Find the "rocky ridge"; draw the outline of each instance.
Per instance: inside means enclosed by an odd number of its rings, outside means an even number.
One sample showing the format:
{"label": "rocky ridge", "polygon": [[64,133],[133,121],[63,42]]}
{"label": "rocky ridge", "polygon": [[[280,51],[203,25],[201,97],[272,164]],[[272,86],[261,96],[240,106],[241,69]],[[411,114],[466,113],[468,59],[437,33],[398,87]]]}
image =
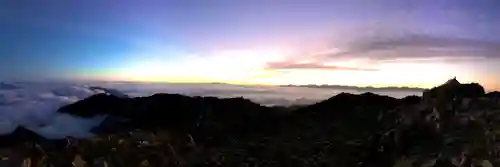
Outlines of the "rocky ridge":
{"label": "rocky ridge", "polygon": [[[36,137],[22,129],[23,133],[14,133],[0,138],[4,143],[3,148],[22,148],[18,152],[32,161],[59,166],[68,166],[77,157],[90,166],[97,166],[105,163],[109,166],[341,166],[380,167],[395,166],[437,166],[500,166],[500,143],[497,139],[500,132],[500,97],[498,92],[486,93],[481,85],[473,83],[469,84],[461,84],[454,78],[442,85],[426,91],[422,97],[410,96],[400,99],[368,93],[358,95],[342,93],[321,102],[312,105],[292,108],[282,107],[266,107],[242,98],[221,99],[214,97],[191,97],[174,94],[157,94],[147,97],[128,98],[115,96],[111,94],[99,94],[60,108],[59,112],[87,118],[102,115],[108,116],[100,125],[92,130],[97,136],[89,139],[63,139],[55,141]],[[32,154],[40,149],[44,154]]]}

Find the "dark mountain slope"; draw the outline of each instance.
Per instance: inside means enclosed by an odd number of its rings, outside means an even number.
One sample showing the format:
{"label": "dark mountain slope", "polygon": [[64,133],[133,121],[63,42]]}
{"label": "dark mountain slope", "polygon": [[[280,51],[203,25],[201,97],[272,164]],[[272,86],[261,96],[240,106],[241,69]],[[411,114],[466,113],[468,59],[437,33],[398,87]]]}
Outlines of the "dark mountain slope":
{"label": "dark mountain slope", "polygon": [[0,147],[5,147],[14,145],[26,142],[36,142],[40,143],[45,141],[46,139],[40,135],[30,130],[23,127],[19,126],[14,131],[9,134],[1,136],[0,137]]}
{"label": "dark mountain slope", "polygon": [[[98,135],[83,141],[75,149],[81,153],[86,161],[96,163],[105,160],[113,166],[137,166],[146,160],[153,166],[303,166],[378,167],[397,166],[407,162],[419,166],[467,166],[486,161],[496,166],[500,166],[500,152],[497,148],[500,144],[496,139],[500,137],[500,105],[495,93],[485,94],[482,86],[475,84],[462,84],[455,80],[451,80],[442,85],[425,92],[423,97],[411,96],[400,99],[368,93],[358,95],[342,93],[316,104],[294,108],[278,107],[265,107],[242,98],[191,97],[174,94],[157,94],[147,97],[131,98],[100,94],[60,108],[59,112],[87,118],[99,115],[107,115],[106,120],[92,130]],[[53,156],[74,155],[53,148]],[[60,162],[67,163],[69,158],[64,158]]]}

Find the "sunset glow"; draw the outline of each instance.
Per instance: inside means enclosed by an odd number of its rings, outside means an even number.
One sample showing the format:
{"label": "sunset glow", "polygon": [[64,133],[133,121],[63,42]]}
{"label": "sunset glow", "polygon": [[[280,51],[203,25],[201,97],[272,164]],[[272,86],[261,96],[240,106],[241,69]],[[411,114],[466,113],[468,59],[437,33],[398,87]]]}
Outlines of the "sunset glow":
{"label": "sunset glow", "polygon": [[[287,58],[285,54],[277,52],[250,51],[246,50],[239,50],[237,51],[227,51],[213,54],[213,56],[191,56],[190,59],[186,59],[175,63],[157,62],[138,62],[136,66],[132,66],[121,73],[129,80],[152,82],[219,82],[239,84],[258,84],[271,85],[294,84],[334,84],[345,85],[374,86],[378,87],[389,86],[431,87],[438,83],[443,82],[443,78],[452,78],[461,72],[450,64],[442,63],[412,63],[406,62],[370,63],[352,60],[347,61],[329,62],[321,65],[349,68],[370,67],[374,70],[363,71],[320,69],[269,69],[266,64],[281,61]],[[472,82],[471,78],[462,78],[460,79]],[[299,61],[299,63],[310,63],[313,61]]]}
{"label": "sunset glow", "polygon": [[439,0],[403,1],[382,0],[364,1],[339,0],[293,3],[282,1],[217,1],[212,2],[162,1],[127,1],[116,3],[106,0],[89,0],[76,3],[39,2],[33,3],[7,3],[0,6],[0,11],[5,13],[0,17],[5,18],[1,47],[2,55],[7,55],[9,59],[0,59],[0,78],[15,79],[51,78],[89,80],[115,80],[153,82],[216,82],[246,84],[324,84],[366,86],[395,86],[432,87],[454,77],[464,82],[479,82],[489,89],[500,89],[500,25],[498,21],[499,10],[493,1],[443,1]]}
{"label": "sunset glow", "polygon": [[264,70],[268,62],[279,61],[286,57],[286,53],[279,50],[231,50],[229,51],[214,52],[211,56],[185,56],[189,58],[178,60],[180,61],[173,63],[158,61],[134,62],[129,67],[125,67],[123,73],[125,77],[131,80],[141,81],[170,82],[219,82],[236,83],[249,84],[253,83],[252,78],[257,75],[265,75],[268,71]]}

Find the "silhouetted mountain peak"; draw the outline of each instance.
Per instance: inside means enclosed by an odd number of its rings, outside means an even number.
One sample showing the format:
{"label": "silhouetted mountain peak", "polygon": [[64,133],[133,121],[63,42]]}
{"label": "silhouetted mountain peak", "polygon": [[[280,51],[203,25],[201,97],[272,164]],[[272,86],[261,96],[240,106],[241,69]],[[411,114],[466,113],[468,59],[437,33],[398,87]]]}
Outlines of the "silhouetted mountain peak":
{"label": "silhouetted mountain peak", "polygon": [[456,77],[455,77],[451,79],[450,79],[440,86],[446,85],[444,86],[454,86],[462,84],[456,79]]}
{"label": "silhouetted mountain peak", "polygon": [[42,136],[33,131],[26,128],[22,126],[18,126],[15,130],[10,133],[10,135],[14,136],[18,136],[22,138],[30,138],[34,139],[39,138],[43,138]]}
{"label": "silhouetted mountain peak", "polygon": [[83,117],[92,117],[96,115],[105,115],[111,112],[117,112],[121,109],[125,107],[122,103],[123,103],[123,99],[113,95],[103,93],[97,94],[76,102],[70,105],[64,106],[58,109],[58,112],[74,114]]}
{"label": "silhouetted mountain peak", "polygon": [[442,101],[445,100],[449,100],[465,98],[476,98],[484,96],[485,92],[484,88],[480,85],[478,83],[474,83],[462,84],[455,79],[457,78],[453,78],[453,79],[447,81],[446,83],[436,87],[424,92],[423,96],[424,100],[428,101],[433,99]]}
{"label": "silhouetted mountain peak", "polygon": [[402,100],[404,104],[417,104],[421,102],[422,98],[419,96],[413,95],[409,95],[411,96],[407,96],[401,99]]}
{"label": "silhouetted mountain peak", "polygon": [[492,91],[494,92],[490,92],[486,94],[486,97],[490,98],[494,98],[499,99],[500,97],[500,92],[496,91]]}
{"label": "silhouetted mountain peak", "polygon": [[0,147],[3,147],[15,144],[26,142],[42,142],[46,139],[44,137],[40,135],[33,131],[21,126],[18,126],[15,130],[8,134],[1,135],[0,138]]}

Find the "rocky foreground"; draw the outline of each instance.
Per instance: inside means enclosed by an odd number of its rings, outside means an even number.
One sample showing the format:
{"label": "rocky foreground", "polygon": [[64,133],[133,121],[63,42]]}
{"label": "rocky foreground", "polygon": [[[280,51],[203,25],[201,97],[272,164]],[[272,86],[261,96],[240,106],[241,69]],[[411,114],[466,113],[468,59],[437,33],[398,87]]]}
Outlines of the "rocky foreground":
{"label": "rocky foreground", "polygon": [[10,134],[0,137],[1,156],[0,166],[115,166],[119,167],[156,166],[302,166],[369,167],[402,167],[493,166],[500,166],[500,92],[485,93],[484,89],[478,84],[461,84],[453,79],[440,86],[424,92],[423,97],[411,96],[400,99],[368,93],[358,95],[342,93],[321,102],[309,106],[287,107],[266,107],[242,98],[221,99],[214,97],[191,97],[174,94],[157,94],[147,97],[128,98],[104,94],[99,94],[60,108],[60,112],[88,118],[100,115],[108,116],[100,125],[91,130],[97,136],[87,139],[77,139],[69,137],[65,139],[49,140],[27,129],[20,127]]}

